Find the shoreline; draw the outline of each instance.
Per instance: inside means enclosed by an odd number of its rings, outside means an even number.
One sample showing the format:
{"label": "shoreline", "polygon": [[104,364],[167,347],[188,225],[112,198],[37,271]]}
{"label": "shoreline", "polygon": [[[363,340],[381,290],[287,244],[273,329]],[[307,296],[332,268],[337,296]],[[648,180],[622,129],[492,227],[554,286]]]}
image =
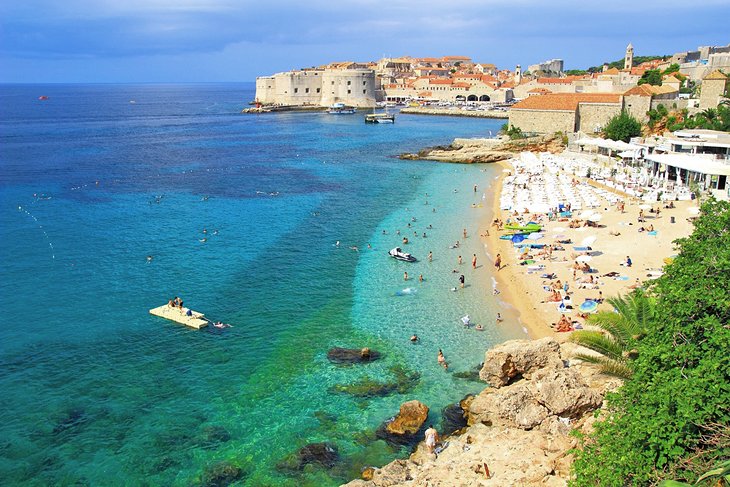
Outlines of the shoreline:
{"label": "shoreline", "polygon": [[440,108],[408,107],[400,110],[400,113],[418,115],[441,116],[471,117],[478,118],[501,119],[507,120],[509,117],[509,111],[486,111],[470,110],[448,109]]}

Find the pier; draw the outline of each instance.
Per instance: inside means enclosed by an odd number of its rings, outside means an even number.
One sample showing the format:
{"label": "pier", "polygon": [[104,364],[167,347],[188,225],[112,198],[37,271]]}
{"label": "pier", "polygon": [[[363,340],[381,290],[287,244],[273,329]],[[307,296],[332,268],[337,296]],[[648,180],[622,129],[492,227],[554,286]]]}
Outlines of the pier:
{"label": "pier", "polygon": [[150,314],[176,322],[195,329],[200,329],[208,325],[208,321],[205,319],[204,314],[191,310],[191,317],[186,314],[189,309],[185,308],[182,309],[165,304],[159,307],[148,310]]}

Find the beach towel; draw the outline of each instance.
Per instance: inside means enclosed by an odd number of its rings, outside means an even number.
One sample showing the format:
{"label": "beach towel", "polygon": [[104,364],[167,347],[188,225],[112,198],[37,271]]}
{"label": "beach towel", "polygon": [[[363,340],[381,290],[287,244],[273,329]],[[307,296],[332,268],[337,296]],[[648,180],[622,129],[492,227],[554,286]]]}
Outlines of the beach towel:
{"label": "beach towel", "polygon": [[587,246],[573,246],[573,249],[576,251],[586,252],[592,250],[592,248]]}

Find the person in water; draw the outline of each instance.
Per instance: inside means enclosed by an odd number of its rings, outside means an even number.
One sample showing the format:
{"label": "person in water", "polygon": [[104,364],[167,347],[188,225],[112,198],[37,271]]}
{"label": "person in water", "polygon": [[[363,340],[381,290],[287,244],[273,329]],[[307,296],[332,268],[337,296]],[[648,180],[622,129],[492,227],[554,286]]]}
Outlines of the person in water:
{"label": "person in water", "polygon": [[415,333],[410,337],[410,341],[414,343],[415,343],[419,341],[419,337]]}
{"label": "person in water", "polygon": [[446,370],[448,370],[448,364],[445,360],[445,358],[443,353],[441,349],[439,349],[438,352],[437,358],[437,362]]}

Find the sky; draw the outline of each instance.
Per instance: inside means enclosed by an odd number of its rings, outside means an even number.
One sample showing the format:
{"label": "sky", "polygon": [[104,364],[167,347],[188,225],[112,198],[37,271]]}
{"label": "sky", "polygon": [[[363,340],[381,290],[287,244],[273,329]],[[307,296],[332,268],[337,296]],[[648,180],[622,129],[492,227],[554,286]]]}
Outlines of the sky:
{"label": "sky", "polygon": [[254,81],[256,76],[338,61],[367,61],[409,55],[414,57],[469,56],[476,62],[491,63],[507,70],[559,57],[565,61],[565,69],[580,69],[623,58],[627,43],[633,43],[635,55],[660,55],[695,49],[702,45],[727,45],[730,41],[730,0],[582,0],[259,0],[6,0],[0,3],[0,83],[182,82]]}

